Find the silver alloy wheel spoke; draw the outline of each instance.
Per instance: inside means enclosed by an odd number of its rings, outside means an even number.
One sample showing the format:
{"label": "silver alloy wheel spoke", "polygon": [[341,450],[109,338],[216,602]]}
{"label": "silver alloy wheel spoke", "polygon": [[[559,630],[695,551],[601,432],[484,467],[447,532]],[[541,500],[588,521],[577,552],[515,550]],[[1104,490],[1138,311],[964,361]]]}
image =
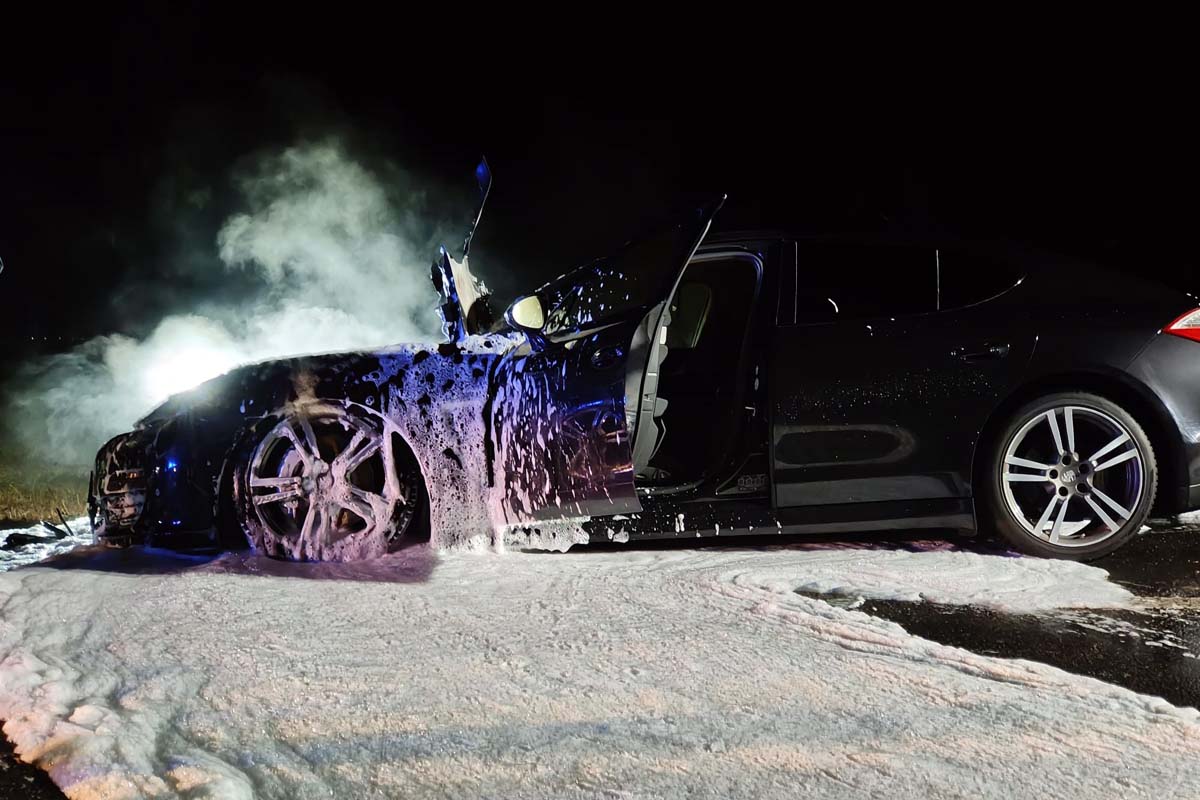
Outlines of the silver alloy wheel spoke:
{"label": "silver alloy wheel spoke", "polygon": [[1110,531],[1115,532],[1120,529],[1120,525],[1113,520],[1090,496],[1084,495],[1083,499],[1100,518]]}
{"label": "silver alloy wheel spoke", "polygon": [[1054,409],[1051,409],[1045,413],[1053,438],[1057,452],[1060,454],[1064,452],[1061,436]]}
{"label": "silver alloy wheel spoke", "polygon": [[348,447],[335,461],[335,468],[341,470],[344,475],[348,476],[354,473],[356,469],[381,450],[382,444],[378,438],[372,437],[366,445],[359,448],[357,452],[352,452]]}
{"label": "silver alloy wheel spoke", "polygon": [[304,435],[305,443],[311,456],[315,459],[321,458],[316,436],[310,421],[307,416],[301,415],[298,419],[301,429]]}
{"label": "silver alloy wheel spoke", "polygon": [[1039,475],[1016,473],[1007,473],[1003,476],[1007,482],[1037,482],[1041,483],[1050,482],[1050,479],[1045,475]]}
{"label": "silver alloy wheel spoke", "polygon": [[280,434],[291,442],[296,452],[304,463],[306,468],[310,467],[314,461],[314,457],[312,452],[308,447],[306,443],[302,442],[293,429],[290,422],[286,420],[278,426],[275,432]]}
{"label": "silver alloy wheel spoke", "polygon": [[1075,453],[1075,433],[1073,415],[1073,409],[1069,407],[1064,409],[1064,421],[1067,437],[1067,451],[1071,453]]}
{"label": "silver alloy wheel spoke", "polygon": [[319,537],[323,531],[325,523],[322,504],[318,502],[310,502],[301,528],[299,545],[301,554],[309,554],[316,551]]}
{"label": "silver alloy wheel spoke", "polygon": [[1065,516],[1069,506],[1069,498],[1064,498],[1050,533],[1050,544],[1058,544],[1060,532]]}
{"label": "silver alloy wheel spoke", "polygon": [[369,511],[370,517],[369,521],[374,520],[378,521],[390,511],[391,504],[387,497],[355,487],[350,487],[349,496],[359,503],[364,504]]}
{"label": "silver alloy wheel spoke", "polygon": [[1121,431],[1121,434],[1091,456],[1088,461],[1095,463],[1101,457],[1105,455],[1124,443],[1130,440],[1129,434]]}
{"label": "silver alloy wheel spoke", "polygon": [[1117,464],[1122,463],[1128,460],[1139,457],[1137,450],[1128,450],[1114,457],[1103,463],[1093,467],[1093,472],[1099,472]]}
{"label": "silver alloy wheel spoke", "polygon": [[370,434],[362,429],[358,429],[350,441],[335,458],[331,464],[334,468],[338,469],[356,454],[363,442],[369,440],[375,440]]}
{"label": "silver alloy wheel spoke", "polygon": [[250,479],[250,486],[256,488],[274,488],[283,489],[294,486],[302,482],[302,478],[298,477],[256,477],[252,476]]}
{"label": "silver alloy wheel spoke", "polygon": [[1046,464],[1015,456],[1009,455],[1005,460],[1006,464],[1014,466],[1020,466],[1038,470],[1047,471],[1053,468],[1051,464]]}
{"label": "silver alloy wheel spoke", "polygon": [[[359,517],[366,525],[371,526],[375,525],[377,521],[374,504],[366,499],[359,496],[353,488],[341,500],[341,505]],[[378,498],[382,501],[386,503],[382,498]]]}
{"label": "silver alloy wheel spoke", "polygon": [[1106,504],[1115,512],[1120,516],[1123,523],[1132,517],[1132,512],[1119,504],[1108,495],[1096,487],[1092,487],[1091,492],[1093,494]]}
{"label": "silver alloy wheel spoke", "polygon": [[1042,534],[1050,518],[1061,499],[1057,494],[1054,494],[1039,520],[1034,529],[1038,534]]}
{"label": "silver alloy wheel spoke", "polygon": [[270,503],[274,503],[292,499],[302,498],[304,495],[302,491],[298,489],[283,491],[275,493],[253,496],[253,502],[258,506]]}

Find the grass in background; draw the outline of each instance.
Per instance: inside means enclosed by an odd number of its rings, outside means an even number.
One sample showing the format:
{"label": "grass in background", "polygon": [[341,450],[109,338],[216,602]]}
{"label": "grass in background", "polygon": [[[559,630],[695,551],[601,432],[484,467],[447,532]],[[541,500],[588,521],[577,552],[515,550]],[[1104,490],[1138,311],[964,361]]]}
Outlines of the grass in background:
{"label": "grass in background", "polygon": [[0,522],[35,522],[39,520],[58,521],[56,510],[61,508],[69,519],[86,514],[86,503],[88,474],[86,469],[40,464],[23,457],[20,452],[10,447],[0,447]]}

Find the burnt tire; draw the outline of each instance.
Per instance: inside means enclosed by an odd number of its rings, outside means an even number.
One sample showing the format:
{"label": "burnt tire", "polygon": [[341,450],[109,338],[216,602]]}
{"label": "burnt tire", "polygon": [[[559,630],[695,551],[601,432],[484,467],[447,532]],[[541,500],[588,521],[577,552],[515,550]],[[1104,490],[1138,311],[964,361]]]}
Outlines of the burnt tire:
{"label": "burnt tire", "polygon": [[352,561],[379,557],[428,538],[429,521],[426,491],[417,460],[401,436],[376,413],[351,405],[321,403],[307,405],[262,422],[247,440],[231,471],[233,515],[253,550],[277,558],[307,561]]}
{"label": "burnt tire", "polygon": [[1153,505],[1157,488],[1158,471],[1152,444],[1137,420],[1122,407],[1104,397],[1087,393],[1055,393],[1039,398],[1018,409],[991,444],[991,452],[977,488],[981,502],[981,523],[1014,548],[1035,556],[1083,561],[1094,560],[1115,551],[1138,533]]}

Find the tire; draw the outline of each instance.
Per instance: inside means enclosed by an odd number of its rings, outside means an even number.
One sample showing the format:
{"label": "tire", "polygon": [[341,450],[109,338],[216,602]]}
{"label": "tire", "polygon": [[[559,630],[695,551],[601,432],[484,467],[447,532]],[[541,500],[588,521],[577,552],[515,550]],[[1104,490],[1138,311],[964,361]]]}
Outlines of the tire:
{"label": "tire", "polygon": [[277,558],[307,561],[352,561],[379,557],[417,541],[428,540],[428,500],[417,460],[403,439],[375,413],[357,407],[326,403],[311,405],[270,420],[259,426],[232,469],[234,515],[253,550]]}
{"label": "tire", "polygon": [[1153,505],[1157,488],[1158,473],[1153,447],[1141,426],[1125,409],[1104,397],[1087,393],[1054,393],[1020,407],[993,442],[977,494],[982,498],[981,523],[1019,551],[1041,557],[1085,561],[1100,558],[1115,551],[1138,533]]}

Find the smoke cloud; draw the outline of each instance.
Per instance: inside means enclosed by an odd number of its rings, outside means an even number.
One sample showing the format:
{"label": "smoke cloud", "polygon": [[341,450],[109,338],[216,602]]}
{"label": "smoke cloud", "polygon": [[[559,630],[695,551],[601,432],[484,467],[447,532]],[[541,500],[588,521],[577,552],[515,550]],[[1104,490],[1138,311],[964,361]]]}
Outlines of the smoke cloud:
{"label": "smoke cloud", "polygon": [[71,351],[29,364],[17,375],[9,413],[18,442],[27,453],[49,463],[86,466],[101,443],[121,432],[167,397],[246,362],[309,353],[368,348],[440,336],[429,266],[438,244],[462,235],[461,225],[431,223],[429,196],[413,187],[411,178],[390,167],[386,180],[351,157],[336,140],[298,146],[264,156],[236,179],[243,209],[225,220],[215,240],[212,258],[189,257],[183,261],[225,271],[252,289],[234,301],[197,297],[190,311],[165,317],[143,338],[115,335],[98,337]]}

